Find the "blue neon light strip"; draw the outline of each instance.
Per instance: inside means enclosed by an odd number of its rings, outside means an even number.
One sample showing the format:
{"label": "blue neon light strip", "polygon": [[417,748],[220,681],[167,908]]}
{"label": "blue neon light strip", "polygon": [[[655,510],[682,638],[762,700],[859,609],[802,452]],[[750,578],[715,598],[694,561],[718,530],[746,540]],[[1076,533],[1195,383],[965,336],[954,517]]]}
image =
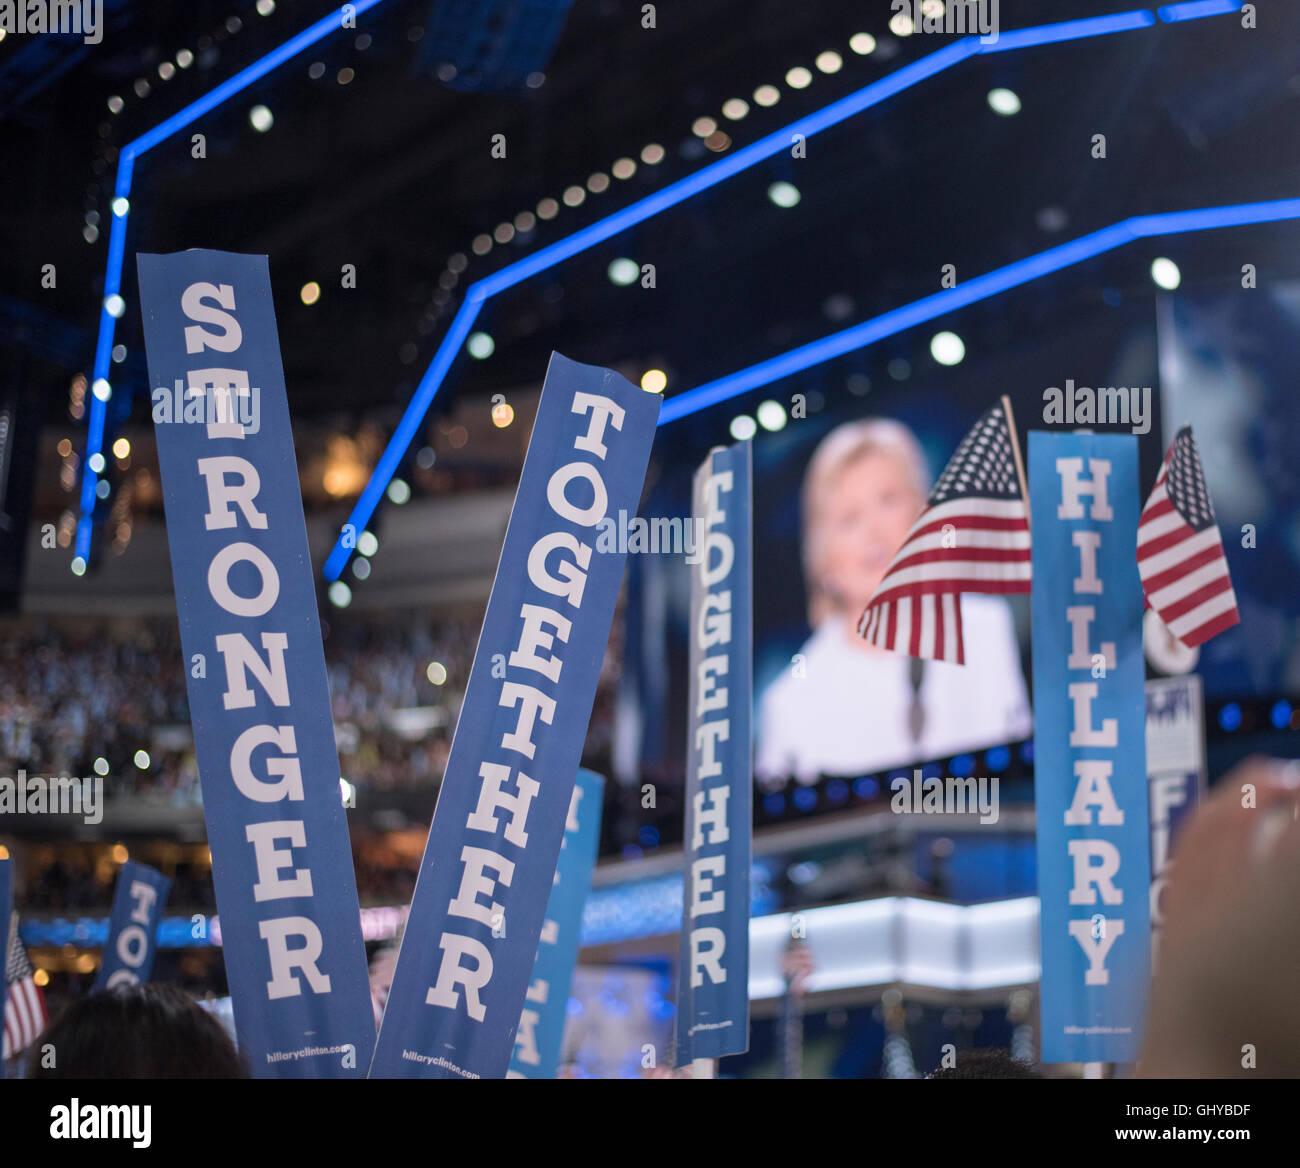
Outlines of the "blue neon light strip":
{"label": "blue neon light strip", "polygon": [[[392,437],[376,465],[347,522],[354,524],[353,535],[359,536],[378,504],[381,495],[394,475],[403,455],[413,439],[436,393],[478,314],[482,304],[482,297],[467,297],[452,322],[451,328],[418,386]],[[326,579],[332,581],[339,577],[350,554],[341,536],[327,559],[323,572]]]}
{"label": "blue neon light strip", "polygon": [[[709,188],[789,148],[793,133],[807,138],[979,54],[1125,32],[1154,25],[1157,18],[1147,9],[1042,26],[1001,35],[996,43],[982,44],[977,37],[965,37],[787,126],[673,184],[471,285],[466,296],[485,300]],[[384,490],[424,418],[462,341],[447,356],[454,336],[450,332],[441,343],[404,416],[346,522],[357,535],[370,520]],[[322,568],[325,581],[338,580],[352,553],[341,533]]]}
{"label": "blue neon light strip", "polygon": [[[792,132],[810,136],[951,67],[967,57],[1150,27],[1156,21],[1150,10],[1142,9],[1084,20],[1068,21],[1002,34],[995,43],[983,44],[974,37],[964,38],[692,175],[474,284],[429,367],[349,519],[357,532],[367,523],[446,374],[484,300],[755,165],[787,147]],[[322,19],[123,148],[120,154],[114,196],[129,199],[135,158],[237,94],[342,25],[343,7]],[[93,509],[98,476],[89,467],[90,459],[102,450],[107,405],[92,394],[95,382],[108,379],[115,327],[114,318],[102,307],[95,358],[75,553],[84,562],[90,551]],[[113,215],[103,298],[119,292],[125,249],[126,215]],[[1195,0],[1158,9],[1160,19],[1172,22],[1235,11],[1234,7],[1215,0]],[[341,534],[326,563],[325,577],[336,580],[348,558]],[[357,16],[382,0],[359,0],[347,7]]]}
{"label": "blue neon light strip", "polygon": [[[658,425],[662,426],[729,399],[896,335],[906,330],[1108,252],[1136,239],[1300,219],[1300,198],[1132,217],[1067,243],[1004,266],[952,289],[947,289],[667,399],[661,409]],[[448,335],[349,519],[356,534],[362,530],[411,440],[456,352],[450,346],[460,314]],[[337,579],[351,554],[339,540],[326,562],[323,572],[327,581]],[[472,306],[475,317],[481,305],[481,297]]]}
{"label": "blue neon light strip", "polygon": [[[790,148],[794,133],[806,138],[843,121],[948,68],[978,51],[978,42],[969,38],[949,45],[813,113],[579,231],[470,285],[463,303],[349,517],[354,537],[365,528],[393,474],[413,439],[483,303],[492,297],[546,270]],[[351,555],[341,535],[323,566],[323,577],[330,582],[338,578]]]}
{"label": "blue neon light strip", "polygon": [[1137,10],[1130,12],[1032,27],[1000,33],[997,40],[987,43],[977,43],[980,53],[996,53],[1065,42],[1100,35],[1130,31],[1151,27],[1156,24],[1156,16],[1148,10]]}
{"label": "blue neon light strip", "polygon": [[1241,4],[1234,0],[1188,0],[1188,2],[1178,3],[1161,6],[1157,11],[1160,19],[1168,23],[1174,23],[1214,16],[1235,13],[1241,11]]}
{"label": "blue neon light strip", "polygon": [[[342,26],[345,8],[353,28],[357,17],[383,0],[355,0],[321,19],[121,149],[115,183],[115,198],[129,199],[136,158],[189,125]],[[90,458],[102,451],[107,405],[91,391],[85,453],[75,554],[85,562],[89,555],[93,527],[92,522],[98,475],[89,468]],[[112,215],[103,298],[119,293],[125,253],[126,215]],[[91,386],[100,380],[109,381],[116,320],[101,307]]]}
{"label": "blue neon light strip", "polygon": [[995,270],[952,289],[947,289],[665,400],[658,420],[661,426],[708,407],[885,339],[908,329],[1110,251],[1136,239],[1274,221],[1300,219],[1300,198],[1135,217]]}

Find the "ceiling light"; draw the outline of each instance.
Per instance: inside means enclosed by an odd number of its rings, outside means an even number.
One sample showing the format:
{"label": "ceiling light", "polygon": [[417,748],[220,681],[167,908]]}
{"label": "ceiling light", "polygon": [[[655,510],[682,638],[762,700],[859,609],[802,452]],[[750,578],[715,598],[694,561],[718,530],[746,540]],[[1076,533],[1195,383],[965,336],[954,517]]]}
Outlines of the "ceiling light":
{"label": "ceiling light", "polygon": [[1154,260],[1151,266],[1151,275],[1154,282],[1161,288],[1167,290],[1175,290],[1181,285],[1181,273],[1177,263],[1167,258],[1162,257]]}
{"label": "ceiling light", "polygon": [[988,92],[987,98],[989,106],[998,114],[1004,116],[1012,116],[1021,111],[1021,101],[1015,92],[1006,88],[996,88]]}
{"label": "ceiling light", "polygon": [[756,411],[757,421],[764,429],[773,432],[781,430],[787,424],[787,416],[786,411],[782,404],[774,400],[766,400],[760,404]]}
{"label": "ceiling light", "polygon": [[930,351],[935,361],[944,366],[955,366],[963,360],[965,355],[965,348],[964,343],[958,335],[949,331],[943,331],[932,337],[930,344]]}
{"label": "ceiling light", "polygon": [[735,441],[745,441],[753,438],[757,431],[757,426],[753,418],[746,415],[741,415],[734,418],[730,424],[730,434]]}
{"label": "ceiling light", "polygon": [[640,274],[640,268],[636,261],[626,257],[619,257],[610,262],[607,269],[607,275],[610,281],[617,286],[628,286],[635,282]]}
{"label": "ceiling light", "polygon": [[770,185],[767,192],[769,199],[779,207],[788,209],[798,204],[801,198],[799,190],[789,182],[779,181]]}

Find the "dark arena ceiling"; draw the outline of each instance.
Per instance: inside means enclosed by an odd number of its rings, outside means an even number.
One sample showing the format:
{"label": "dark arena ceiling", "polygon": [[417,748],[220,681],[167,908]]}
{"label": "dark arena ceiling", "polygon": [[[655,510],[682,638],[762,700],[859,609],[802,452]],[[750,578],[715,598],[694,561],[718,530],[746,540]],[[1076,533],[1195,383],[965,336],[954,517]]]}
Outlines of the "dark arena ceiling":
{"label": "dark arena ceiling", "polygon": [[[381,0],[136,160],[131,196],[114,380],[107,432],[148,433],[148,408],[133,254],[208,247],[269,255],[290,403],[296,424],[386,441],[469,285],[954,42],[950,35],[897,35],[891,3],[694,0],[646,6],[626,0],[458,5],[442,0]],[[946,264],[963,280],[1136,215],[1292,197],[1299,191],[1300,3],[1262,0],[1254,30],[1232,15],[980,55],[913,86],[491,298],[475,325],[495,341],[488,359],[458,356],[430,414],[539,384],[551,350],[635,376],[663,368],[672,395],[938,291]],[[203,0],[181,4],[105,0],[103,41],[9,36],[0,46],[0,146],[7,212],[0,220],[0,339],[9,378],[44,405],[43,442],[85,443],[85,420],[69,414],[70,380],[91,375],[119,150],[338,7],[327,0]],[[1136,298],[1150,302],[1152,244],[1144,242],[955,314],[969,353],[998,350]],[[1187,286],[1254,262],[1262,275],[1290,262],[1266,227],[1207,234],[1179,257]],[[826,393],[901,356],[937,376],[920,336],[907,332],[803,375]],[[1002,31],[1126,11],[1120,0],[1002,0]],[[444,59],[478,14],[479,52],[530,72],[479,76]],[[654,265],[654,288],[611,281],[611,261]],[[1019,113],[1000,116],[987,95],[999,87],[1019,95]],[[38,502],[60,475],[55,459],[38,474]],[[720,439],[730,413],[718,418],[691,437]],[[778,206],[773,184],[795,188],[797,205]],[[304,305],[301,289],[319,283],[319,300]],[[779,99],[765,106],[754,95],[764,85]],[[517,468],[518,443],[501,456]]]}

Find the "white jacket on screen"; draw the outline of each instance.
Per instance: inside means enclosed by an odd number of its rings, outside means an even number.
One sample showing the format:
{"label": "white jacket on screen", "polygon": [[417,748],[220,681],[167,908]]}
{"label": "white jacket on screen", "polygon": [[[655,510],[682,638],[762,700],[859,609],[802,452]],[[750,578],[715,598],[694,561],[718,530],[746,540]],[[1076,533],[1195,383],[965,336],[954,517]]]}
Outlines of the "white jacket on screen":
{"label": "white jacket on screen", "polygon": [[848,641],[842,616],[825,621],[802,647],[802,677],[789,667],[765,690],[758,709],[755,776],[768,782],[793,777],[808,784],[822,774],[848,777],[1025,738],[1032,733],[1032,719],[1011,612],[1006,602],[995,596],[964,593],[961,600],[966,666],[926,660],[920,692],[925,721],[919,742],[913,742],[908,723],[913,700],[909,658],[903,654],[866,652]]}

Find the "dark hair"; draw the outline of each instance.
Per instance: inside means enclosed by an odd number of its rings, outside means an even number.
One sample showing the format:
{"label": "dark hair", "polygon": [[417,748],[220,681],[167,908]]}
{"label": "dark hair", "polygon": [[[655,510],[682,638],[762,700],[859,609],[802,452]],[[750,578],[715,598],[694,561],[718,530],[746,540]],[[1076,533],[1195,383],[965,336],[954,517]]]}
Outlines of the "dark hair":
{"label": "dark hair", "polygon": [[[28,1055],[28,1079],[155,1079],[249,1078],[245,1063],[220,1021],[181,989],[163,982],[117,986],[72,1002],[34,1043]],[[43,1066],[45,1045],[53,1046],[53,1066]]]}
{"label": "dark hair", "polygon": [[931,1079],[1043,1079],[1042,1075],[1031,1064],[1014,1059],[1006,1050],[991,1048],[982,1048],[959,1052],[953,1067],[939,1067],[926,1076]]}

